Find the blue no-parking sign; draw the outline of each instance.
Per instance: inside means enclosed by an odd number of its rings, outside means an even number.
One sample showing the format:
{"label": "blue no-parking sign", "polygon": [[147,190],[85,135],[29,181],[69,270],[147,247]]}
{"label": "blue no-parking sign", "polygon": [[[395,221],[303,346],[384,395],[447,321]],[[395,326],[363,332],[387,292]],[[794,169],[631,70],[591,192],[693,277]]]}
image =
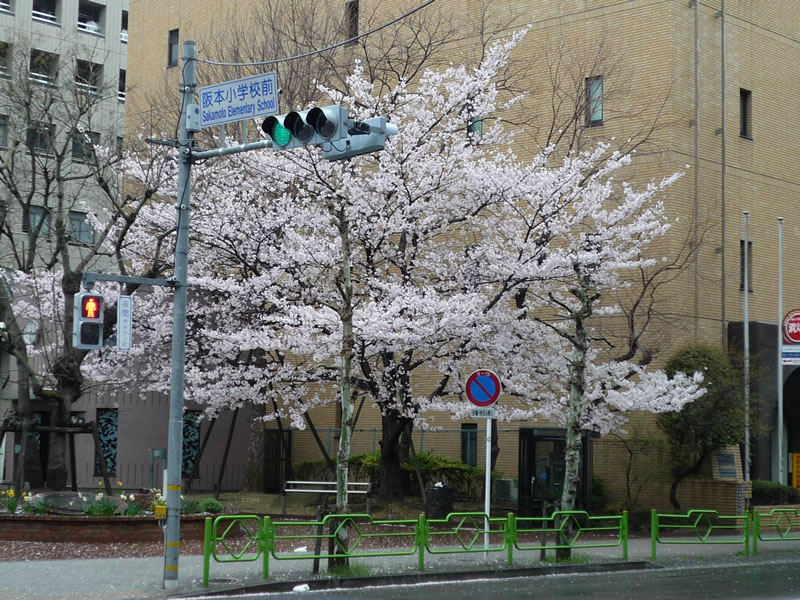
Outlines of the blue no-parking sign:
{"label": "blue no-parking sign", "polygon": [[481,408],[490,406],[496,402],[499,397],[501,391],[501,387],[499,379],[493,372],[486,370],[478,370],[471,374],[468,379],[466,385],[466,394],[471,403]]}

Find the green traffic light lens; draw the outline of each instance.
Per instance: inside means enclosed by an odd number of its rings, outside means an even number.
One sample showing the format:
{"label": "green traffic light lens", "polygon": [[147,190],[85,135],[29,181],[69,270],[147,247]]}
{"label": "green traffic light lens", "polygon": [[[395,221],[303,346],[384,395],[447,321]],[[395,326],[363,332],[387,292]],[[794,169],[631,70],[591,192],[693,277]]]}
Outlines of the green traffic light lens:
{"label": "green traffic light lens", "polygon": [[276,122],[272,130],[271,135],[275,143],[281,146],[285,146],[290,142],[291,138],[291,132],[280,123]]}

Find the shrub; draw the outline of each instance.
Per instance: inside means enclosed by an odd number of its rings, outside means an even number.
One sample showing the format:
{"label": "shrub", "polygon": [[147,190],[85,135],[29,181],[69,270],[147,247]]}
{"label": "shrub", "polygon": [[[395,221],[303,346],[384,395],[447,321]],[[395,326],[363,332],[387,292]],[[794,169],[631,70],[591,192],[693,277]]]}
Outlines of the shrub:
{"label": "shrub", "polygon": [[221,513],[224,508],[222,502],[214,498],[207,498],[200,501],[200,511],[206,513]]}
{"label": "shrub", "polygon": [[88,516],[113,516],[117,507],[115,503],[102,494],[97,494],[94,500],[84,509],[84,513]]}
{"label": "shrub", "polygon": [[181,499],[181,510],[182,514],[190,515],[199,513],[203,512],[200,506],[200,502],[196,500],[192,499],[187,499],[183,497]]}
{"label": "shrub", "polygon": [[760,480],[752,480],[752,504],[757,505],[776,505],[790,503],[794,503],[800,500],[800,491],[795,488],[775,482]]}

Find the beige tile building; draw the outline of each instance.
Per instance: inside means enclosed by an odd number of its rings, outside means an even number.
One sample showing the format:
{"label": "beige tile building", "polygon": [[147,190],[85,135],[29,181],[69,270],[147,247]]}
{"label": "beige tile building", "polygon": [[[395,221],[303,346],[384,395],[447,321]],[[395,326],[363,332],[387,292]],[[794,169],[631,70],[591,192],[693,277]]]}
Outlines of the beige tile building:
{"label": "beige tile building", "polygon": [[[513,87],[527,92],[527,100],[508,118],[526,122],[517,139],[520,156],[529,156],[560,135],[578,146],[605,139],[636,152],[630,176],[639,182],[680,170],[686,172],[667,196],[666,205],[676,224],[658,251],[673,257],[694,248],[680,274],[658,289],[653,306],[653,320],[642,342],[662,360],[687,342],[741,347],[744,316],[743,256],[745,211],[749,211],[749,295],[750,345],[759,376],[752,393],[759,398],[759,426],[753,432],[751,478],[779,480],[778,457],[783,455],[783,481],[789,481],[790,453],[800,452],[799,377],[791,365],[783,369],[784,424],[783,447],[779,451],[777,429],[778,218],[784,217],[784,312],[800,306],[793,250],[800,239],[800,220],[791,209],[800,190],[800,143],[795,122],[800,111],[800,84],[793,67],[800,57],[800,11],[793,0],[775,0],[766,4],[743,0],[720,1],[670,0],[438,0],[406,19],[432,36],[413,40],[402,35],[393,42],[409,53],[430,51],[429,62],[474,60],[480,51],[480,40],[504,36],[525,25],[531,29],[513,55]],[[371,30],[422,3],[413,1],[383,2],[376,0],[241,1],[131,0],[126,131],[156,122],[174,123],[176,92],[180,77],[180,42],[196,39],[199,58],[228,62],[248,62],[283,57],[300,47],[275,36],[271,23],[290,37],[312,23],[319,35],[308,48]],[[633,492],[641,505],[666,506],[668,483],[660,451],[630,441],[653,435],[653,419],[634,415],[626,443],[614,438],[593,440],[593,472],[605,482],[608,502],[624,502]],[[686,484],[686,503],[697,507],[712,503],[727,511],[743,509],[742,462],[738,449],[725,450],[711,460],[702,479]],[[500,426],[501,458],[498,467],[506,476],[527,482],[534,444],[544,454],[552,441],[530,442],[541,423]],[[416,448],[483,462],[483,426],[465,422],[464,432],[446,421],[449,432],[415,434]],[[295,83],[310,72],[325,75],[318,62],[278,66],[279,80],[286,89],[281,108],[314,97],[309,89]],[[379,416],[364,414],[355,437],[354,453],[375,451]],[[197,70],[201,84],[222,81],[272,69],[267,67],[221,69],[201,64]],[[331,60],[344,65],[366,45],[387,47],[395,30],[390,28],[344,48]],[[316,450],[306,433],[296,433],[292,461],[316,458]],[[610,335],[623,330],[623,321],[606,323]],[[331,415],[325,435],[334,440],[335,420]],[[625,475],[629,463],[633,468],[633,481]],[[442,41],[440,45],[422,43],[429,38]]]}

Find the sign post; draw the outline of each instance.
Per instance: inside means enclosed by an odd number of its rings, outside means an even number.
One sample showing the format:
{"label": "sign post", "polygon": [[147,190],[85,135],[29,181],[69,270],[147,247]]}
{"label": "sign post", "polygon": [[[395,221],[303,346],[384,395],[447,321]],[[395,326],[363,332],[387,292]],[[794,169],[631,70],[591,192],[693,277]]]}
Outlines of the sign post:
{"label": "sign post", "polygon": [[485,479],[485,501],[484,505],[485,519],[484,544],[485,553],[484,557],[488,560],[491,496],[491,459],[492,437],[492,420],[497,415],[493,407],[500,395],[501,387],[499,379],[493,372],[486,370],[479,370],[472,373],[469,377],[466,384],[466,394],[470,402],[478,408],[471,409],[471,417],[476,418],[486,418]]}

